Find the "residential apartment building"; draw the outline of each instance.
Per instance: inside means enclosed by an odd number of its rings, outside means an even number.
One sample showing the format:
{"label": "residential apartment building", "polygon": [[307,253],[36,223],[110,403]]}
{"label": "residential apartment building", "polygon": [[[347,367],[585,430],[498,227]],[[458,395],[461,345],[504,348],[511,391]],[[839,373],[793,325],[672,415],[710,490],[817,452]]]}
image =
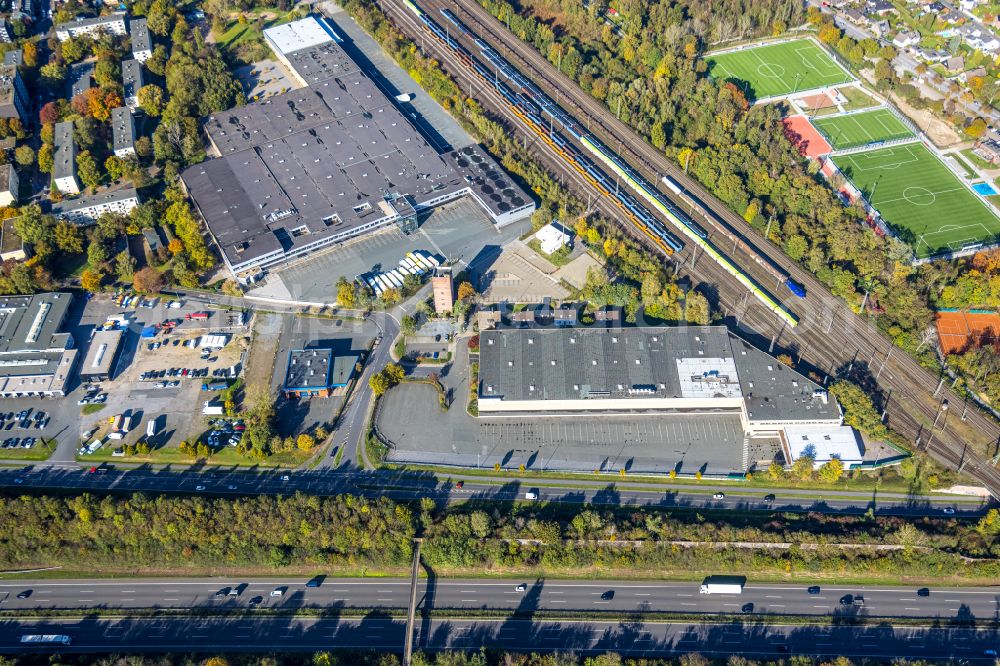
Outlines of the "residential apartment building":
{"label": "residential apartment building", "polygon": [[152,56],[151,43],[146,18],[135,18],[129,20],[128,25],[131,41],[131,51],[134,59],[140,62],[144,62]]}
{"label": "residential apartment building", "polygon": [[30,117],[27,92],[22,78],[16,66],[4,65],[0,67],[0,117],[7,118],[17,118],[24,122]]}
{"label": "residential apartment building", "polygon": [[120,157],[124,157],[128,155],[135,155],[135,128],[133,115],[128,107],[119,107],[112,110],[111,120],[112,124],[113,144],[113,151],[116,156]]}
{"label": "residential apartment building", "polygon": [[54,133],[54,148],[52,176],[55,187],[64,194],[78,194],[81,188],[76,175],[76,147],[73,132],[73,123],[69,121],[56,123]]}
{"label": "residential apartment building", "polygon": [[95,36],[103,34],[126,35],[125,12],[117,12],[112,14],[90,18],[84,18],[56,25],[56,35],[58,40],[62,41],[83,35]]}
{"label": "residential apartment building", "polygon": [[12,164],[8,163],[0,166],[0,206],[10,206],[17,204],[19,184],[17,173]]}
{"label": "residential apartment building", "polygon": [[123,98],[127,106],[132,110],[136,110],[139,107],[137,95],[138,91],[143,85],[143,68],[142,63],[135,59],[128,59],[121,62],[124,94]]}
{"label": "residential apartment building", "polygon": [[51,212],[56,218],[64,219],[79,225],[93,224],[102,214],[110,212],[126,215],[140,203],[136,189],[128,186],[128,188],[65,200],[52,206]]}

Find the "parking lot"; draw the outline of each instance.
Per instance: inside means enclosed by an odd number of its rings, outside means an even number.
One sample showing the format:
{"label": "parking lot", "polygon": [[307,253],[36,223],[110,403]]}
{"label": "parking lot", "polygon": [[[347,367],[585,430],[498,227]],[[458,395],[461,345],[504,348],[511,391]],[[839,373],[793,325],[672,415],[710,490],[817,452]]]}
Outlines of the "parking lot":
{"label": "parking lot", "polygon": [[248,102],[259,101],[295,88],[299,87],[278,62],[273,60],[265,60],[238,68],[235,73],[241,83]]}
{"label": "parking lot", "polygon": [[332,303],[336,296],[336,281],[342,276],[350,280],[363,273],[396,267],[407,252],[422,250],[446,260],[469,263],[491,245],[499,255],[499,247],[522,234],[531,226],[527,218],[497,231],[477,204],[468,198],[431,210],[416,232],[406,235],[393,226],[315,255],[306,257],[284,268],[271,272],[264,283],[250,292],[252,296],[317,303]]}

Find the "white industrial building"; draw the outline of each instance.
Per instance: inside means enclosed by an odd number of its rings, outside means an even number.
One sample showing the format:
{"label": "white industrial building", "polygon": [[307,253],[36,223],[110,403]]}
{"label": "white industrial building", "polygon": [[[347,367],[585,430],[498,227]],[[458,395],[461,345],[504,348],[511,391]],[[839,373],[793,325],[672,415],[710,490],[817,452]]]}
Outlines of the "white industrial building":
{"label": "white industrial building", "polygon": [[228,335],[221,333],[214,333],[201,336],[198,344],[199,348],[218,349],[225,347],[228,342]]}
{"label": "white industrial building", "polygon": [[859,465],[863,462],[864,454],[863,447],[856,432],[848,426],[818,428],[798,426],[786,426],[782,432],[782,447],[787,463],[792,464],[803,456],[811,457],[817,469],[834,458],[839,459],[845,470]]}
{"label": "white industrial building", "polygon": [[[821,386],[738,337],[722,326],[689,326],[683,327],[589,328],[504,328],[480,332],[480,365],[477,395],[479,416],[486,418],[504,416],[523,419],[602,415],[615,416],[686,418],[696,415],[707,424],[733,423],[743,431],[744,447],[757,438],[780,443],[787,464],[802,454],[802,446],[784,446],[788,442],[814,444],[817,454],[840,456],[846,467],[860,462],[862,452],[850,449],[839,406]],[[743,460],[746,467],[756,461]]]}
{"label": "white industrial building", "polygon": [[570,234],[565,231],[559,224],[553,222],[541,228],[535,233],[535,237],[539,242],[543,252],[550,255],[568,245],[571,239]]}

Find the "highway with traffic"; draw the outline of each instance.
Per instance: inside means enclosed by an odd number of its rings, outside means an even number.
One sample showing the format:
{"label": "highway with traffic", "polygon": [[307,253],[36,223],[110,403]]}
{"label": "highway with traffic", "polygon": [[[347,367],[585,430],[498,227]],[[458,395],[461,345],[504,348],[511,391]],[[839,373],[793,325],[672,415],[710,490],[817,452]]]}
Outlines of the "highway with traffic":
{"label": "highway with traffic", "polygon": [[[535,611],[763,615],[838,617],[919,618],[946,621],[992,620],[1000,606],[1000,587],[974,587],[962,588],[748,583],[741,594],[700,594],[699,581],[589,580],[551,580],[450,579],[432,578],[418,580],[417,599],[419,611],[499,609],[523,614]],[[0,611],[10,614],[44,610],[127,609],[164,609],[228,611],[263,609],[290,611],[303,608],[334,609],[407,609],[411,582],[408,578],[278,578],[247,579],[205,578],[51,580],[47,579],[0,580]]]}
{"label": "highway with traffic", "polygon": [[118,469],[107,466],[83,468],[71,464],[61,467],[0,468],[0,486],[12,489],[176,493],[185,495],[230,496],[263,494],[284,495],[300,492],[325,496],[347,493],[371,496],[382,495],[398,500],[418,500],[426,496],[441,502],[459,502],[471,500],[525,501],[525,492],[533,491],[541,502],[701,509],[809,512],[840,514],[862,514],[870,510],[877,515],[927,516],[969,518],[981,516],[989,505],[981,498],[943,495],[915,496],[902,493],[863,491],[753,488],[719,485],[706,480],[705,485],[636,484],[570,479],[500,479],[464,477],[458,469],[452,478],[440,478],[435,474],[386,470],[337,471],[332,469],[281,471],[238,468],[210,470]]}
{"label": "highway with traffic", "polygon": [[[748,618],[719,621],[651,622],[634,616],[619,620],[515,618],[449,618],[430,616],[416,619],[414,646],[417,650],[458,649],[462,650],[501,649],[529,652],[573,652],[579,654],[612,651],[629,656],[668,656],[694,652],[723,659],[735,654],[753,658],[787,658],[792,655],[890,660],[896,658],[993,663],[998,640],[997,629],[947,626],[856,626],[848,624],[767,624]],[[337,609],[332,609],[326,618],[241,616],[221,617],[103,618],[99,616],[61,619],[0,619],[0,652],[230,652],[253,651],[314,652],[334,649],[401,650],[406,632],[405,618],[392,616],[385,611],[375,611],[364,617],[338,617]],[[23,644],[20,638],[28,634],[66,637],[70,644]]]}
{"label": "highway with traffic", "polygon": [[[822,373],[834,378],[845,371],[866,369],[877,381],[887,399],[887,423],[914,441],[939,462],[953,469],[961,469],[985,484],[992,493],[1000,495],[1000,472],[981,455],[992,454],[1000,435],[1000,425],[972,405],[966,410],[962,399],[944,386],[938,387],[939,379],[893,345],[866,319],[858,316],[807,272],[789,260],[742,219],[686,175],[603,106],[551,65],[531,46],[510,35],[504,27],[475,2],[431,0],[421,5],[433,13],[446,8],[454,12],[541,88],[555,92],[560,104],[606,144],[619,150],[619,154],[654,183],[665,173],[683,186],[689,201],[660,192],[683,208],[695,203],[695,217],[711,231],[712,239],[761,285],[775,284],[773,274],[764,264],[777,264],[807,289],[807,298],[785,300],[801,319],[798,327],[785,326],[764,308],[756,305],[740,282],[711,260],[685,256],[675,260],[693,259],[685,269],[695,278],[719,286],[720,307],[740,333],[766,348],[775,340],[775,351],[789,350]],[[443,59],[451,73],[475,87],[477,79],[455,62],[449,62],[448,51],[432,40],[400,0],[390,0],[384,5],[398,26]],[[594,195],[586,180],[564,165],[560,170],[583,198]],[[506,114],[504,102],[488,87],[480,86],[475,95]],[[622,219],[616,207],[598,196],[594,204],[617,219]],[[532,137],[528,127],[510,114],[510,121]],[[546,164],[557,163],[550,154]],[[706,213],[698,217],[698,206]]]}

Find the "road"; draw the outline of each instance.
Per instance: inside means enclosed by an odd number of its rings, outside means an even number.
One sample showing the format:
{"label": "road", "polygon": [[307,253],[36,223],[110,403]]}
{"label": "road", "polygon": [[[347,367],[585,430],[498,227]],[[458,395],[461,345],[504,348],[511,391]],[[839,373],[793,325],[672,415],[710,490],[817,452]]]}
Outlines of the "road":
{"label": "road", "polygon": [[[95,474],[72,465],[65,467],[0,468],[0,487],[19,489],[132,492],[158,492],[228,496],[265,494],[284,495],[299,492],[322,496],[348,493],[371,496],[383,495],[398,500],[417,500],[426,496],[445,503],[472,500],[508,501],[523,500],[526,489],[536,490],[539,501],[585,504],[707,509],[807,512],[838,514],[862,514],[871,509],[876,515],[943,516],[946,509],[958,518],[976,518],[984,513],[987,505],[975,498],[911,496],[900,493],[876,493],[858,491],[777,489],[773,501],[766,501],[768,490],[714,486],[708,481],[705,486],[660,485],[646,488],[631,484],[552,479],[543,481],[515,479],[499,480],[463,478],[457,469],[455,479],[441,480],[436,475],[376,470],[348,472],[329,470],[253,470],[238,468],[209,471],[137,468],[126,470],[100,468]],[[716,491],[725,495],[720,500],[712,496]],[[454,482],[463,479],[462,488]]]}
{"label": "road", "polygon": [[[781,296],[768,264],[776,264],[807,288],[807,299],[785,299],[801,320],[796,328],[787,328],[748,295],[744,287],[713,261],[702,258],[695,264],[687,249],[675,258],[693,278],[718,288],[718,305],[733,328],[759,346],[787,352],[831,378],[847,372],[874,379],[886,400],[887,422],[946,468],[961,469],[985,485],[994,496],[1000,495],[1000,472],[980,454],[993,453],[1000,438],[1000,424],[970,404],[967,413],[962,399],[945,386],[938,388],[939,377],[924,368],[885,338],[869,320],[858,316],[799,265],[792,262],[758,232],[665,157],[541,56],[533,47],[512,36],[475,1],[461,0],[447,5],[543,90],[556,91],[556,101],[585,124],[607,145],[615,149],[654,184],[666,172],[685,189],[689,197],[711,213],[697,219],[709,227],[712,239],[758,282]],[[399,27],[440,58],[447,68],[462,81],[476,81],[465,68],[452,62],[452,56],[434,41],[399,0],[386,0],[384,6]],[[475,96],[508,116],[508,110],[491,89],[480,86]],[[565,182],[586,198],[591,189],[564,164]],[[422,7],[434,16],[445,4],[440,0],[425,0]],[[535,137],[518,120],[511,121],[531,138]],[[686,210],[688,203],[663,192]],[[613,219],[622,219],[609,204],[601,210],[611,210]],[[600,206],[606,200],[599,197],[594,203]]]}
{"label": "road", "polygon": [[[530,652],[570,651],[584,653],[612,651],[631,656],[651,655],[662,656],[695,652],[722,659],[734,654],[757,658],[780,657],[797,654],[825,657],[907,658],[925,660],[962,659],[993,663],[983,652],[998,645],[996,630],[947,627],[867,627],[816,625],[766,625],[758,622],[654,623],[631,618],[620,621],[513,619],[447,619],[430,617],[416,621],[414,647],[419,650],[463,649],[476,651],[482,647]],[[353,648],[402,651],[405,621],[377,613],[365,618],[294,619],[290,618],[157,618],[37,620],[7,619],[0,623],[0,652],[211,652],[264,651],[308,652]],[[21,646],[21,634],[67,634],[72,640],[71,646]]]}
{"label": "road", "polygon": [[[833,617],[925,618],[946,621],[995,618],[1000,610],[1000,587],[952,588],[930,588],[923,591],[915,587],[822,585],[816,593],[810,594],[807,585],[747,584],[742,595],[701,595],[698,582],[553,580],[524,581],[488,579],[436,579],[418,581],[417,600],[420,611],[498,609],[528,613],[536,611],[651,612],[703,614],[786,615]],[[211,578],[133,579],[121,580],[0,580],[0,610],[7,612],[52,609],[146,609],[150,608],[240,610],[255,607],[288,610],[303,608],[407,609],[411,584],[409,578],[325,579],[318,588],[306,588],[304,578],[231,579]],[[864,597],[863,607],[845,603],[846,595]],[[17,595],[30,589],[30,597],[18,600]],[[274,590],[282,590],[282,597],[271,597]],[[527,586],[523,592],[515,588],[522,582]],[[228,596],[236,588],[240,596]]]}

